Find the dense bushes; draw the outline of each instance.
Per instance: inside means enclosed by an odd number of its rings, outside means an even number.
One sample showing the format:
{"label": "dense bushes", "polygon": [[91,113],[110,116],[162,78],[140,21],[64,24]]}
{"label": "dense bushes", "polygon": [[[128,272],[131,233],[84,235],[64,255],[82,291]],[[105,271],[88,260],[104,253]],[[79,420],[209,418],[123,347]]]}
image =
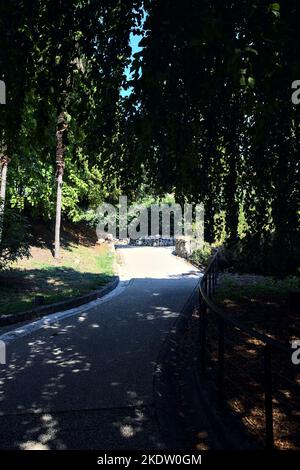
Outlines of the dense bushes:
{"label": "dense bushes", "polygon": [[298,238],[291,242],[287,241],[284,243],[275,239],[270,235],[259,238],[253,237],[246,237],[231,246],[227,247],[225,257],[228,267],[233,267],[235,271],[242,272],[253,273],[283,277],[292,274],[300,274],[300,244]]}
{"label": "dense bushes", "polygon": [[20,258],[29,257],[30,253],[28,239],[29,241],[29,227],[26,218],[17,211],[12,209],[6,208],[4,217],[3,232],[0,227],[2,234],[0,245],[0,270],[8,268],[10,264]]}
{"label": "dense bushes", "polygon": [[[299,1],[269,3],[260,0],[223,2],[208,0],[193,2],[159,0],[148,3],[142,50],[135,55],[132,104],[134,160],[148,171],[147,180],[160,191],[174,191],[178,200],[201,201],[205,207],[205,241],[213,243],[223,236],[226,243],[240,241],[232,256],[239,269],[269,272],[281,272],[294,271],[297,264],[295,245],[290,240],[299,228],[299,196],[300,112],[291,100],[292,84],[300,75],[299,49],[300,45],[298,18],[300,13]],[[243,236],[260,238],[265,232],[274,239],[253,243]],[[195,257],[202,256],[201,250]]]}
{"label": "dense bushes", "polygon": [[206,268],[212,258],[214,252],[214,248],[210,244],[206,243],[204,243],[203,247],[195,250],[190,256],[189,259],[192,263],[201,268]]}
{"label": "dense bushes", "polygon": [[[281,278],[291,275],[300,275],[300,243],[297,238],[292,243],[287,241],[283,244],[268,234],[263,237],[246,237],[232,244],[225,244],[220,261],[221,261],[222,267],[228,270],[241,273],[253,273]],[[203,248],[195,250],[189,257],[190,261],[203,269],[207,267],[213,255],[217,248],[213,245],[205,243]]]}

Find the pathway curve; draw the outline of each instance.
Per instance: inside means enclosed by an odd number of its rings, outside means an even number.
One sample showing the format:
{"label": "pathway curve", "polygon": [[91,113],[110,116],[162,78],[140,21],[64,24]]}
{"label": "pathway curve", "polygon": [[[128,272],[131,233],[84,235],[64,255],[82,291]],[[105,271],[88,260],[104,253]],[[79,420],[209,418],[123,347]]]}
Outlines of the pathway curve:
{"label": "pathway curve", "polygon": [[199,273],[188,263],[174,256],[170,248],[160,247],[125,247],[118,250],[121,260],[121,282],[117,289],[103,298],[61,316],[52,315],[47,318],[4,334],[1,339],[7,339],[7,366],[0,365],[0,448],[39,449],[155,449],[163,447],[155,418],[153,382],[157,367],[157,359],[163,343],[198,282]]}

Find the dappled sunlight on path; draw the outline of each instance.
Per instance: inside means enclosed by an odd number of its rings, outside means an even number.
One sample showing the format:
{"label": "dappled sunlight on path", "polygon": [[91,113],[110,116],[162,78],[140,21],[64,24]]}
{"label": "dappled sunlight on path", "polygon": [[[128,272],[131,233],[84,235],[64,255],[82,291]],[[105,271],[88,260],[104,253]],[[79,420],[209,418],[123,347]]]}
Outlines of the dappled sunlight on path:
{"label": "dappled sunlight on path", "polygon": [[[20,337],[12,338],[8,345],[7,366],[1,366],[0,413],[1,448],[47,448],[54,449],[87,448],[153,449],[162,447],[155,418],[153,394],[153,379],[158,368],[157,359],[162,345],[198,281],[198,273],[184,261],[174,257],[168,248],[148,248],[121,249],[122,266],[121,281],[127,284],[118,295],[110,295],[108,300],[88,307],[82,306],[78,312],[52,323],[41,324],[39,328]],[[137,275],[133,276],[135,265]]]}

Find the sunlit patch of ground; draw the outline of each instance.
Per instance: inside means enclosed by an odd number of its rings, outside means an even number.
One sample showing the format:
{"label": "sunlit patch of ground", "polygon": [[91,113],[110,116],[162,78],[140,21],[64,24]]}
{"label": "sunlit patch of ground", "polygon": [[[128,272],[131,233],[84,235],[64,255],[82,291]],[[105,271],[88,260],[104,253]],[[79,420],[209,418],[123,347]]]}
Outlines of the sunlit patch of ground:
{"label": "sunlit patch of ground", "polygon": [[114,273],[114,263],[115,255],[108,245],[98,245],[90,239],[84,241],[79,237],[74,237],[63,244],[61,252],[61,259],[58,261],[54,259],[51,251],[45,242],[31,247],[31,258],[18,261],[8,271],[0,273],[0,288],[1,292],[0,303],[0,315],[25,311],[36,306],[35,300],[36,296],[43,296],[45,305],[72,297],[82,295],[99,288],[109,281]]}

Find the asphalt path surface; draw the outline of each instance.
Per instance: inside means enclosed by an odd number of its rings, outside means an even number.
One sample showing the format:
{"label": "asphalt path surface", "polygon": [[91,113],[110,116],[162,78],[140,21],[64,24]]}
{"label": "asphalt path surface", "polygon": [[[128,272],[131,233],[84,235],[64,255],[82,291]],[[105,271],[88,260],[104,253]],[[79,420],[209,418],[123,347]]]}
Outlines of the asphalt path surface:
{"label": "asphalt path surface", "polygon": [[123,247],[118,250],[120,261],[120,284],[115,290],[101,299],[67,312],[52,315],[37,321],[0,330],[0,339],[7,343],[7,364],[0,366],[0,449],[117,449],[140,450],[164,448],[159,431],[154,403],[153,383],[160,366],[158,359],[162,346],[198,282],[199,274],[193,266],[173,255],[170,247]]}

